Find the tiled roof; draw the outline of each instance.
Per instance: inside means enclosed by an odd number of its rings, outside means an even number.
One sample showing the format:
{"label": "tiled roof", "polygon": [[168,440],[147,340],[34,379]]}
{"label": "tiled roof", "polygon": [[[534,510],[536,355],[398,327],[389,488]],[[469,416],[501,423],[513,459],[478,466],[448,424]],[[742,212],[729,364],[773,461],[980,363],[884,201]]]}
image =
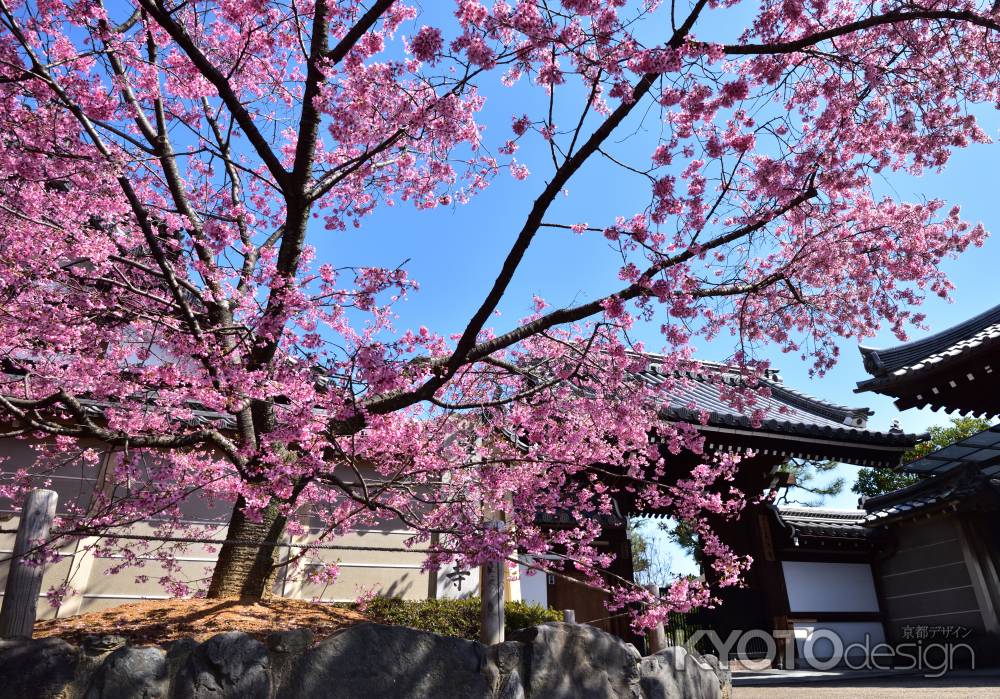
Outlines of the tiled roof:
{"label": "tiled roof", "polygon": [[866,512],[858,510],[845,511],[803,507],[777,507],[777,514],[782,523],[792,529],[792,536],[804,536],[832,538],[865,539],[871,537],[873,530],[864,526]]}
{"label": "tiled roof", "polygon": [[1000,480],[990,477],[974,465],[966,464],[947,473],[924,479],[904,488],[882,495],[866,499],[863,504],[867,513],[864,519],[866,526],[880,525],[892,521],[953,506],[959,507],[983,492],[1000,494]]}
{"label": "tiled roof", "polygon": [[[918,442],[921,436],[904,433],[898,430],[878,431],[866,429],[867,419],[872,413],[868,408],[852,408],[827,402],[793,389],[784,384],[777,370],[768,371],[761,383],[770,390],[770,397],[759,397],[754,407],[763,409],[764,417],[760,425],[755,426],[750,417],[732,406],[723,396],[723,388],[744,385],[742,380],[729,366],[708,362],[698,363],[699,370],[679,373],[664,370],[653,355],[646,370],[634,375],[651,385],[659,385],[669,378],[681,378],[665,398],[663,413],[664,418],[699,423],[703,412],[708,414],[708,424],[717,427],[739,428],[760,433],[776,433],[837,441],[907,448]],[[205,410],[192,403],[190,425],[211,424],[222,429],[235,429],[235,420],[231,415]],[[112,406],[111,402],[81,399],[88,412],[97,415]]]}
{"label": "tiled roof", "polygon": [[995,343],[1000,348],[1000,304],[957,325],[925,338],[891,348],[880,349],[860,347],[865,370],[875,378],[858,383],[857,392],[875,389],[880,386],[891,383],[909,375],[938,368],[962,356]]}
{"label": "tiled roof", "polygon": [[[191,416],[183,422],[189,426],[195,427],[209,425],[225,430],[236,429],[236,421],[233,415],[205,409],[193,401],[189,401],[187,405]],[[95,417],[102,417],[108,408],[116,407],[116,403],[106,400],[97,400],[89,398],[78,398],[79,402],[88,415]],[[24,377],[22,373],[14,373],[0,369],[0,384],[18,381]],[[155,396],[151,393],[146,405],[153,407]],[[136,398],[142,399],[141,395]]]}
{"label": "tiled roof", "polygon": [[759,397],[753,408],[763,410],[762,424],[755,426],[750,416],[733,407],[723,396],[725,388],[742,385],[742,379],[723,365],[703,363],[700,371],[676,372],[664,369],[654,361],[636,376],[651,385],[658,385],[672,378],[680,379],[669,391],[663,411],[666,418],[699,422],[702,412],[708,413],[708,425],[855,442],[910,446],[919,441],[919,436],[897,431],[877,431],[867,429],[867,419],[872,413],[868,408],[852,408],[827,402],[793,389],[784,384],[776,371],[769,372],[761,384],[770,390],[770,397]]}
{"label": "tiled roof", "polygon": [[950,472],[967,464],[981,470],[988,476],[1000,476],[1000,425],[994,425],[987,429],[960,440],[948,446],[943,447],[920,458],[903,465],[900,470],[910,473],[922,475],[936,475]]}
{"label": "tiled roof", "polygon": [[[189,426],[196,427],[210,425],[218,429],[231,430],[236,428],[236,420],[232,415],[203,409],[192,402],[190,406],[190,418],[183,422]],[[79,399],[80,403],[91,416],[102,416],[106,409],[114,407],[116,405],[108,401],[100,401],[89,399]]]}

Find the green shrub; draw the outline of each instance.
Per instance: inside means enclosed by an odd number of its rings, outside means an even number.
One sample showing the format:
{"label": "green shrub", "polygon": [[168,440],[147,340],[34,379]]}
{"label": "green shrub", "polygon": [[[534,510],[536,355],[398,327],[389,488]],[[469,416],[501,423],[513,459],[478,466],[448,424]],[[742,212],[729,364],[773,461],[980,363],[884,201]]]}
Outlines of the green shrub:
{"label": "green shrub", "polygon": [[506,602],[505,607],[505,629],[508,633],[515,630],[551,621],[562,621],[562,616],[561,612],[543,607],[537,603],[513,602]]}
{"label": "green shrub", "polygon": [[[363,613],[370,620],[379,623],[404,626],[445,635],[475,640],[479,639],[480,623],[480,598],[411,601],[394,598],[377,597],[367,602]],[[561,613],[533,604],[518,602],[506,602],[505,607],[505,629],[508,634],[515,630],[549,621],[561,620]]]}

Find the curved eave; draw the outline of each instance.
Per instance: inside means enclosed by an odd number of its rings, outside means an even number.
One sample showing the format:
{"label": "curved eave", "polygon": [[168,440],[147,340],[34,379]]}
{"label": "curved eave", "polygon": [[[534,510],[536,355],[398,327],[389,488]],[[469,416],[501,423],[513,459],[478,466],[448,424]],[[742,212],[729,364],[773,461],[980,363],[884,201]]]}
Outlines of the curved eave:
{"label": "curved eave", "polygon": [[834,511],[821,508],[790,508],[770,507],[777,527],[775,539],[783,549],[800,551],[812,549],[852,551],[871,551],[884,536],[884,530],[864,525],[865,511]]}
{"label": "curved eave", "polygon": [[710,413],[708,422],[704,425],[699,422],[700,413],[684,408],[667,408],[661,413],[665,418],[691,422],[702,427],[735,427],[763,434],[799,435],[800,436],[842,440],[851,443],[869,443],[874,445],[909,448],[921,441],[925,435],[896,432],[886,432],[854,428],[771,419],[766,419],[755,425],[747,416],[731,414]]}
{"label": "curved eave", "polygon": [[664,415],[664,419],[689,422],[697,426],[705,439],[706,451],[740,453],[751,453],[755,456],[774,459],[776,463],[791,458],[810,460],[831,460],[867,467],[895,468],[901,463],[903,454],[924,436],[894,432],[883,432],[772,420],[766,420],[756,427],[745,417],[726,414],[710,416],[708,423],[700,423],[696,416],[680,414],[684,411],[674,411]]}
{"label": "curved eave", "polygon": [[921,339],[888,348],[876,348],[862,347],[858,348],[866,362],[866,369],[873,375],[884,375],[914,364],[927,357],[945,352],[950,348],[973,339],[982,333],[988,332],[991,326],[1000,326],[1000,303],[975,316],[955,325]]}
{"label": "curved eave", "polygon": [[865,369],[873,378],[858,383],[857,392],[876,390],[906,380],[909,376],[925,372],[937,372],[967,356],[976,354],[984,348],[1000,345],[1000,304],[974,317],[942,331],[916,341],[888,348],[859,347]]}
{"label": "curved eave", "polygon": [[972,343],[967,343],[925,358],[911,365],[904,366],[889,373],[858,382],[854,393],[879,392],[897,386],[902,386],[929,376],[947,373],[971,361],[976,361],[987,355],[995,354],[1000,348],[1000,325],[990,329],[990,334]]}
{"label": "curved eave", "polygon": [[815,414],[843,422],[847,420],[870,417],[874,415],[874,411],[867,407],[850,407],[831,403],[822,399],[806,394],[801,391],[784,385],[771,382],[766,383],[774,396],[789,404],[798,406]]}
{"label": "curved eave", "polygon": [[865,527],[878,527],[916,518],[932,517],[940,514],[959,511],[964,505],[963,498],[954,496],[950,494],[944,494],[940,496],[934,496],[888,505],[878,510],[871,511],[865,518]]}
{"label": "curved eave", "polygon": [[883,377],[877,377],[858,383],[855,393],[872,392],[892,397],[899,410],[928,407],[935,410],[987,417],[1000,416],[1000,402],[996,397],[1000,388],[1000,327],[997,336],[955,352],[937,356]]}

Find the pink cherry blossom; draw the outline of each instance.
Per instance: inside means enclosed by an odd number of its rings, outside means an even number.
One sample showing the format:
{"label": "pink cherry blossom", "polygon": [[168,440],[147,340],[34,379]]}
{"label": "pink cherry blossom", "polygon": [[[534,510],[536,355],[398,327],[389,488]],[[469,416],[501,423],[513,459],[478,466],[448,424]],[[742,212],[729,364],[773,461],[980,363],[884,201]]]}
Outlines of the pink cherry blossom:
{"label": "pink cherry blossom", "polygon": [[[927,294],[947,296],[952,286],[940,265],[987,235],[943,200],[905,201],[875,193],[876,180],[944,168],[955,149],[989,141],[974,115],[999,101],[1000,31],[991,2],[923,0],[902,5],[764,0],[742,10],[752,19],[734,44],[716,33],[735,0],[698,0],[686,9],[614,0],[455,2],[451,12],[424,16],[404,2],[331,0],[289,4],[262,0],[124,1],[0,0],[0,356],[5,370],[0,398],[3,435],[32,440],[40,458],[30,471],[9,466],[0,495],[13,503],[70,458],[91,476],[106,468],[107,486],[87,507],[70,504],[56,526],[62,541],[152,520],[159,536],[198,538],[188,513],[195,504],[229,513],[231,539],[305,533],[304,512],[323,542],[360,527],[399,520],[430,548],[427,567],[535,554],[611,589],[611,607],[632,609],[639,627],[712,600],[715,586],[737,584],[750,561],[735,554],[711,530],[756,495],[729,488],[738,460],[706,452],[697,425],[663,421],[659,407],[687,382],[695,343],[728,349],[737,381],[723,398],[759,423],[765,345],[802,357],[821,375],[838,359],[836,338],[863,338],[887,323],[900,337],[922,318],[917,307]],[[435,239],[419,217],[436,206],[468,205],[506,168],[519,181],[527,213],[479,288],[454,291],[477,299],[475,313],[440,326],[404,327],[393,308],[424,285],[451,284],[453,280],[411,279],[406,269],[346,258],[340,236],[361,236],[379,207],[407,206],[432,255]],[[611,560],[596,547],[601,519],[621,506],[680,517],[699,534],[708,581],[677,579],[663,599],[601,576]],[[601,231],[618,274],[580,282],[588,292],[569,304],[518,296],[512,282],[533,244],[550,227]],[[177,574],[185,542],[157,545],[108,536],[95,545],[114,573],[141,575],[149,559],[160,565],[158,579],[171,594],[205,594]],[[599,165],[633,181],[645,205],[603,200],[594,229],[573,222],[574,177]],[[240,568],[225,545],[208,594],[261,594],[268,570]],[[638,382],[635,374],[655,360],[666,379],[657,387]],[[634,342],[638,326],[661,330],[655,348]],[[516,322],[498,314],[501,301],[530,312]],[[328,583],[338,571],[330,565],[312,573]],[[492,99],[510,86],[516,100]],[[100,443],[117,450],[109,466]],[[591,241],[563,235],[566,246]],[[53,589],[54,603],[72,591]]]}

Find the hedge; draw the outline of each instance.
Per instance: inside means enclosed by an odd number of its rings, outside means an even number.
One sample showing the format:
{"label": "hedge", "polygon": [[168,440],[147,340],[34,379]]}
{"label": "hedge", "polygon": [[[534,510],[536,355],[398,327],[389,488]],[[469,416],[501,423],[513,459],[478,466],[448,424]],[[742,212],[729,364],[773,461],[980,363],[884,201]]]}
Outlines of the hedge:
{"label": "hedge", "polygon": [[[478,640],[480,628],[480,598],[411,601],[396,598],[376,597],[366,603],[362,613],[370,620],[379,623],[405,626],[449,636]],[[505,629],[507,633],[522,628],[550,621],[558,621],[562,618],[560,613],[535,604],[520,602],[505,602]]]}

